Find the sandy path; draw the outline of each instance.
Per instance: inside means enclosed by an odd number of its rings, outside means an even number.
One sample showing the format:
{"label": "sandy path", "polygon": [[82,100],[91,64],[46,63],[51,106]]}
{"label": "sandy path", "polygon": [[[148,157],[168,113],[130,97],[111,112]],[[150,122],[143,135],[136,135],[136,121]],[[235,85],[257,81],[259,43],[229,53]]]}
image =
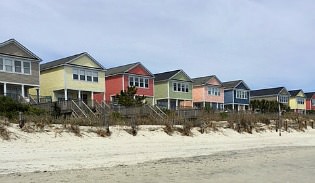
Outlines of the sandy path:
{"label": "sandy path", "polygon": [[253,182],[313,182],[315,177],[315,147],[271,147],[273,148],[254,149],[238,151],[232,151],[222,152],[211,155],[186,158],[164,159],[162,160],[126,166],[118,166],[105,168],[74,170],[69,170],[53,172],[42,172],[4,175],[0,176],[0,182],[188,182]]}

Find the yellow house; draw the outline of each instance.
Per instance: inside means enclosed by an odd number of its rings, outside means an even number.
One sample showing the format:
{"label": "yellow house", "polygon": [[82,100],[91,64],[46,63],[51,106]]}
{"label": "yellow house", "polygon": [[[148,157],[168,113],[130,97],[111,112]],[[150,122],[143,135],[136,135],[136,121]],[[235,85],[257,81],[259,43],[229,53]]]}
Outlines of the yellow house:
{"label": "yellow house", "polygon": [[49,62],[40,65],[40,95],[45,96],[52,96],[52,101],[73,100],[77,99],[85,101],[84,102],[89,105],[92,105],[94,100],[94,94],[100,94],[105,97],[105,71],[104,67],[93,58],[86,52],[75,55]]}
{"label": "yellow house", "polygon": [[305,114],[306,110],[306,97],[304,93],[301,89],[297,90],[293,90],[289,91],[290,95],[291,95],[289,101],[289,105],[291,110],[298,113]]}

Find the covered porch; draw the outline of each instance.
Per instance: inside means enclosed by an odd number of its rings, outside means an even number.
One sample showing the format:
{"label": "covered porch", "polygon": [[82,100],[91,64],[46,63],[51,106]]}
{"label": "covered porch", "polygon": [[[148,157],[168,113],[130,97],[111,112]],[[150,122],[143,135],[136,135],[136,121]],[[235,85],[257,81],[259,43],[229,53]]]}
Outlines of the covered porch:
{"label": "covered porch", "polygon": [[32,88],[36,88],[36,92],[38,96],[39,94],[39,86],[22,84],[10,83],[4,82],[0,82],[0,95],[3,96],[7,96],[17,101],[24,102],[30,102],[29,91]]}
{"label": "covered porch", "polygon": [[57,90],[53,91],[53,101],[59,101],[76,100],[80,100],[82,101],[89,106],[94,106],[94,102],[95,102],[94,96],[97,94],[103,96],[103,100],[105,100],[105,97],[104,92],[85,91],[81,90],[63,89],[61,90]]}
{"label": "covered porch", "polygon": [[176,110],[180,108],[191,108],[193,107],[193,103],[192,100],[175,99],[157,99],[156,102],[157,106],[160,106],[158,107],[167,109]]}

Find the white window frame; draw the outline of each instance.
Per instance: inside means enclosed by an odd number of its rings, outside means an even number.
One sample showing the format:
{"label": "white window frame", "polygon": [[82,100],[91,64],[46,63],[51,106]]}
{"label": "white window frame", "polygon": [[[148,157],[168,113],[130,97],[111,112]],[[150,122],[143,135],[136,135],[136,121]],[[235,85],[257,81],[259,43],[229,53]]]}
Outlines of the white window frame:
{"label": "white window frame", "polygon": [[0,71],[4,71],[4,60],[1,56],[0,58],[0,62],[1,68],[0,66]]}
{"label": "white window frame", "polygon": [[220,88],[211,86],[208,86],[208,95],[215,96],[220,96]]}
{"label": "white window frame", "polygon": [[[92,71],[89,71],[89,70],[85,72],[86,74],[86,81],[89,82],[93,82]],[[90,76],[90,80],[88,79]]]}
{"label": "white window frame", "polygon": [[92,74],[92,81],[98,83],[99,79],[98,72],[97,71],[93,71]]}
{"label": "white window frame", "polygon": [[246,90],[236,90],[236,99],[248,99],[248,91]]}
{"label": "white window frame", "polygon": [[303,98],[297,97],[296,101],[297,99],[297,104],[301,105],[305,105],[303,104],[305,103]]}
{"label": "white window frame", "polygon": [[[14,72],[18,73],[22,73],[24,69],[22,69],[24,64],[23,63],[22,61],[18,60],[14,60]],[[21,65],[17,66],[16,62],[17,63],[18,61],[20,64]],[[20,71],[19,72],[17,71],[18,69],[19,68]]]}
{"label": "white window frame", "polygon": [[[73,80],[79,80],[79,69],[73,68],[73,77],[72,76]],[[74,77],[76,75],[77,78]]]}
{"label": "white window frame", "polygon": [[146,89],[149,88],[149,79],[144,77],[131,75],[131,76],[128,77],[128,86],[130,87],[134,86],[138,88],[142,88]]}
{"label": "white window frame", "polygon": [[311,99],[311,105],[314,106],[315,106],[315,99]]}
{"label": "white window frame", "polygon": [[176,92],[189,93],[189,85],[187,83],[179,82],[173,82],[173,92]]}
{"label": "white window frame", "polygon": [[289,97],[284,95],[279,95],[279,103],[288,103],[289,99]]}
{"label": "white window frame", "polygon": [[[2,65],[2,67],[0,69],[1,72],[14,73],[18,74],[31,75],[32,73],[31,66],[32,68],[31,63],[30,61],[26,61],[18,59],[7,57],[0,57]],[[25,72],[25,66],[24,68],[25,63],[29,64],[29,73]],[[19,62],[20,64],[19,69],[20,67],[20,71],[16,71],[18,70],[16,64],[16,62]],[[7,70],[7,67],[11,67],[11,70]],[[9,63],[11,64],[8,64]]]}

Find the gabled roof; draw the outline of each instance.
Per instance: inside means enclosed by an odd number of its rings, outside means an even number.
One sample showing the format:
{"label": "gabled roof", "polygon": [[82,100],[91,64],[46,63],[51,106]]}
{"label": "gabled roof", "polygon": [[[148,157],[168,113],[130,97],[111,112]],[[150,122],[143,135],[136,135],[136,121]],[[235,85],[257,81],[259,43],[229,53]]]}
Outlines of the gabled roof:
{"label": "gabled roof", "polygon": [[214,75],[209,75],[211,76],[207,76],[195,78],[192,79],[194,87],[195,86],[206,85],[209,81],[210,80],[213,78],[217,79],[219,81],[220,85],[222,85],[221,81]]}
{"label": "gabled roof", "polygon": [[278,87],[274,88],[270,88],[255,90],[251,90],[250,92],[250,96],[264,96],[277,95],[281,93],[281,91],[286,90],[285,87]]}
{"label": "gabled roof", "polygon": [[306,92],[308,93],[304,93],[307,99],[312,99],[315,94],[315,92]]}
{"label": "gabled roof", "polygon": [[301,93],[305,93],[301,90],[303,89],[299,89],[297,90],[293,90],[287,91],[291,94],[290,95],[294,97],[298,95],[298,93],[303,92]]}
{"label": "gabled roof", "polygon": [[137,63],[133,63],[129,64],[116,67],[110,68],[107,70],[106,75],[106,76],[110,76],[120,74],[129,73],[127,72],[134,68],[138,66],[139,65],[141,65],[146,71],[147,72],[153,77],[154,75],[146,68],[139,62],[135,62]]}
{"label": "gabled roof", "polygon": [[[0,53],[1,54],[12,56],[20,57],[23,58],[27,58],[34,59],[40,61],[42,61],[42,59],[40,58],[32,52],[17,41],[14,39],[10,39],[2,43],[0,43]],[[2,48],[9,45],[9,44],[13,44],[15,45],[20,49],[26,53],[26,55],[17,55],[11,52],[10,49],[11,48],[5,49],[7,50],[2,50],[1,48]]]}
{"label": "gabled roof", "polygon": [[243,83],[245,86],[245,87],[249,89],[249,88],[246,83],[242,80],[237,80],[233,81],[223,82],[222,85],[225,89],[232,89],[236,88],[239,84]]}
{"label": "gabled roof", "polygon": [[79,58],[85,55],[87,56],[97,64],[101,69],[105,70],[105,68],[100,64],[92,57],[88,54],[88,53],[85,52],[81,53],[67,57],[56,60],[49,62],[40,65],[40,69],[41,71],[57,67],[69,64],[74,60]]}
{"label": "gabled roof", "polygon": [[178,74],[181,72],[185,74],[187,78],[189,78],[190,81],[192,81],[190,77],[182,70],[173,70],[175,71],[171,71],[160,73],[154,74],[155,78],[155,82],[162,81],[164,81],[169,80],[173,78]]}

